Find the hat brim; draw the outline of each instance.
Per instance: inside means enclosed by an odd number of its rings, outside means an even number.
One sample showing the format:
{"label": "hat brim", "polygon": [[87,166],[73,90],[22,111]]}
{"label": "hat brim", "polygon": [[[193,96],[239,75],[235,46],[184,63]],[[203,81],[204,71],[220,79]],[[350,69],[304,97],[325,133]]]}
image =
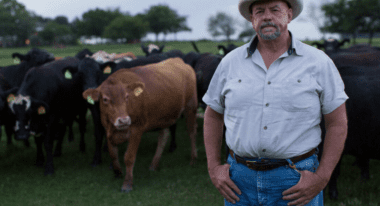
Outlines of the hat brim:
{"label": "hat brim", "polygon": [[[249,11],[249,6],[253,3],[260,0],[240,0],[239,5],[239,11],[243,17],[247,20],[251,22],[251,15]],[[303,1],[301,0],[286,0],[291,6],[293,14],[292,20],[296,18],[302,11],[303,7]]]}

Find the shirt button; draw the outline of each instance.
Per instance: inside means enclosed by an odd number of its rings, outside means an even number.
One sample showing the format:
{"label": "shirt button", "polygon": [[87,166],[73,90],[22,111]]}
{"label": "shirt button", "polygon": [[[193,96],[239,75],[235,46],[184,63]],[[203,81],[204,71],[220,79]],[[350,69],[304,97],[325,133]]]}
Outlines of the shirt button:
{"label": "shirt button", "polygon": [[263,149],[262,152],[266,152],[266,149]]}
{"label": "shirt button", "polygon": [[265,125],[264,130],[267,130],[267,126],[266,127]]}
{"label": "shirt button", "polygon": [[268,103],[264,106],[269,107],[269,103]]}
{"label": "shirt button", "polygon": [[268,81],[268,85],[272,84],[271,83],[271,81]]}
{"label": "shirt button", "polygon": [[241,79],[239,79],[238,82],[241,83]]}
{"label": "shirt button", "polygon": [[298,83],[301,83],[301,81],[302,80],[298,79]]}

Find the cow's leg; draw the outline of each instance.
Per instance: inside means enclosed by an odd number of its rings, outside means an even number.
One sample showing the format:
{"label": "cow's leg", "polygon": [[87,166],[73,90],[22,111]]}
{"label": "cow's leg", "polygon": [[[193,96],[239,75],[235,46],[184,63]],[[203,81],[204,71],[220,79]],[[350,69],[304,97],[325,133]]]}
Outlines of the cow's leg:
{"label": "cow's leg", "polygon": [[175,151],[176,147],[177,149],[176,140],[176,131],[177,123],[175,123],[175,124],[169,127],[171,136],[171,140],[169,150],[170,153]]}
{"label": "cow's leg", "polygon": [[124,160],[126,168],[126,173],[124,181],[122,187],[121,191],[124,192],[128,192],[132,190],[133,180],[133,170],[139,145],[141,140],[142,132],[137,131],[133,131],[135,132],[132,132],[129,138],[129,143],[127,149],[127,150],[124,156]]}
{"label": "cow's leg", "polygon": [[70,142],[74,141],[74,137],[73,126],[74,120],[69,120],[67,126],[69,127],[68,140]]}
{"label": "cow's leg", "polygon": [[44,141],[44,145],[46,153],[46,157],[45,172],[44,174],[46,175],[50,175],[54,174],[53,155],[53,150],[54,132],[51,131],[57,130],[59,126],[59,122],[54,117],[50,117],[52,118],[49,118],[49,122],[46,131]]}
{"label": "cow's leg", "polygon": [[368,180],[370,176],[369,175],[369,163],[370,159],[366,157],[357,157],[356,160],[359,167],[361,171],[361,176],[362,180],[366,181],[367,180]]}
{"label": "cow's leg", "polygon": [[86,116],[85,118],[87,110],[86,108],[84,111],[79,114],[79,118],[78,121],[81,138],[80,141],[80,150],[83,154],[84,153],[86,148],[85,147],[85,140],[86,124]]}
{"label": "cow's leg", "polygon": [[[104,128],[101,123],[100,112],[98,103],[95,104],[97,105],[92,105],[90,106],[90,110],[92,115],[94,127],[95,143],[95,151],[92,163],[90,164],[94,167],[100,164],[101,162],[101,149],[102,145],[103,137],[105,133]],[[107,146],[107,144],[104,145]]]}
{"label": "cow's leg", "polygon": [[7,137],[7,145],[12,145],[12,135],[14,132],[14,131],[11,125],[9,124],[5,124],[4,126],[6,135]]}
{"label": "cow's leg", "polygon": [[44,139],[44,135],[37,137],[36,136],[34,137],[37,149],[36,166],[38,167],[42,167],[44,163],[44,155],[42,150],[42,146]]}
{"label": "cow's leg", "polygon": [[186,120],[187,132],[190,138],[191,144],[191,160],[190,164],[194,166],[197,156],[196,140],[197,128],[196,116],[197,110],[197,102],[196,98],[194,98],[187,104],[185,109],[184,112]]}
{"label": "cow's leg", "polygon": [[331,176],[330,180],[328,184],[329,188],[329,195],[330,199],[337,200],[338,198],[337,181],[340,174],[340,171],[341,159],[340,159],[336,166],[336,167],[333,172]]}
{"label": "cow's leg", "polygon": [[153,159],[151,164],[149,168],[151,171],[155,171],[158,167],[159,162],[161,158],[162,154],[166,144],[169,137],[169,132],[168,128],[164,128],[166,129],[161,130],[159,134],[157,147],[156,152]]}
{"label": "cow's leg", "polygon": [[112,144],[110,140],[108,139],[111,137],[107,137],[107,142],[108,148],[112,163],[112,166],[114,171],[115,177],[121,177],[122,172],[118,157],[118,149],[117,145]]}
{"label": "cow's leg", "polygon": [[59,124],[59,127],[55,129],[57,130],[50,131],[54,133],[54,136],[52,133],[52,137],[53,135],[55,140],[56,138],[57,142],[54,152],[54,157],[60,157],[62,154],[62,148],[63,140],[66,130],[66,125],[64,124]]}

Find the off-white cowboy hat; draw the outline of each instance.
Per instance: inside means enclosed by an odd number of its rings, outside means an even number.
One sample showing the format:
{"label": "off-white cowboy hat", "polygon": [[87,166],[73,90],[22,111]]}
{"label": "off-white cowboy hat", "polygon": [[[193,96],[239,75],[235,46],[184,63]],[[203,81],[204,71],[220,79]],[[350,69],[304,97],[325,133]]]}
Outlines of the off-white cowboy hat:
{"label": "off-white cowboy hat", "polygon": [[[267,0],[240,0],[239,3],[239,10],[242,16],[249,21],[251,21],[250,14],[250,7],[252,4],[253,3],[259,1],[264,2]],[[303,0],[284,0],[289,3],[291,7],[293,12],[293,16],[292,19],[294,19],[302,12],[303,6]]]}

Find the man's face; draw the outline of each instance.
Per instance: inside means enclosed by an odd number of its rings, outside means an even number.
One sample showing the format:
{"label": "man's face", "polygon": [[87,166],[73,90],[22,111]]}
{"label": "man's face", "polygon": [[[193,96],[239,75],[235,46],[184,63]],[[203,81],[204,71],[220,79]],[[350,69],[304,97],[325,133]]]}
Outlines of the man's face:
{"label": "man's face", "polygon": [[292,11],[285,2],[276,0],[271,1],[259,2],[252,5],[252,10],[251,19],[253,27],[260,37],[265,40],[272,40],[278,38],[283,32],[287,30],[287,26],[292,19]]}

